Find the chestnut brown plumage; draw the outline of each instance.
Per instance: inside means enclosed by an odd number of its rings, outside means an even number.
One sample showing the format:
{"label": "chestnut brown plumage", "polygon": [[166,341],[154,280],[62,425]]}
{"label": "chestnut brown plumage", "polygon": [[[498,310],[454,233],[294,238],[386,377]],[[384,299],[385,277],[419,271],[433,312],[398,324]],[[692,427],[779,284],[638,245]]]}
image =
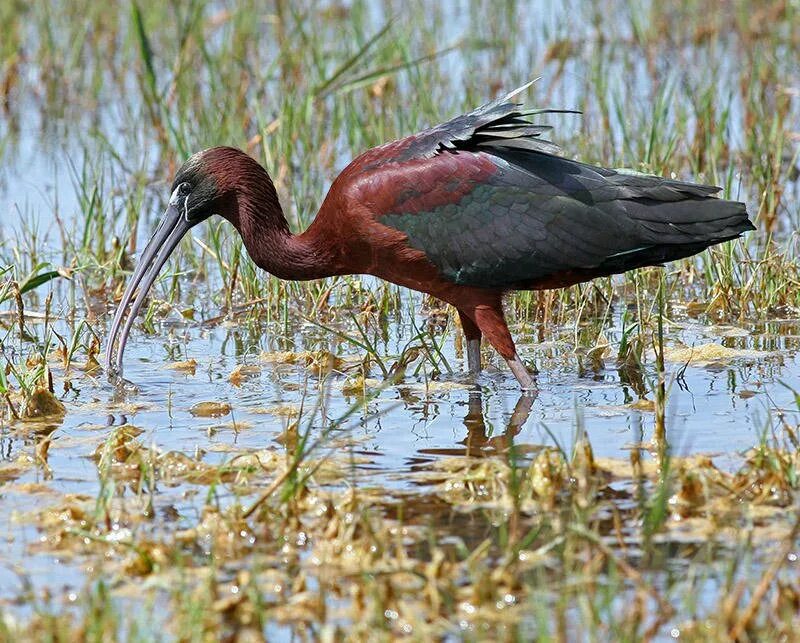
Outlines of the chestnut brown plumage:
{"label": "chestnut brown plumage", "polygon": [[476,373],[480,367],[480,342],[483,337],[501,354],[524,389],[534,390],[533,380],[518,356],[503,315],[502,296],[512,290],[555,288],[688,256],[752,229],[744,204],[713,197],[720,188],[591,166],[558,156],[554,145],[540,137],[549,127],[531,123],[527,117],[559,110],[524,111],[510,100],[516,92],[433,128],[364,152],[335,179],[313,223],[300,235],[291,234],[271,179],[261,165],[239,150],[223,146],[196,153],[178,170],[166,214],[144,251],[115,315],[107,345],[107,370],[121,375],[123,352],[130,328],[147,292],[175,246],[191,227],[215,214],[224,217],[238,230],[254,263],[281,279],[306,280],[346,274],[369,274],[434,296],[456,307],[466,336],[468,369]]}

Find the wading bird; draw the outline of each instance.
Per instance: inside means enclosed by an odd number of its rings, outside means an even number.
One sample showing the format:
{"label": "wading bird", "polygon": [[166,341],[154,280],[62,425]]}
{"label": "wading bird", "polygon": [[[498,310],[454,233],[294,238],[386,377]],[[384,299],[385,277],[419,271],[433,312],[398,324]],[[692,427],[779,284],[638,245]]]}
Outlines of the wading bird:
{"label": "wading bird", "polygon": [[535,390],[533,379],[518,355],[503,314],[502,297],[508,291],[556,288],[685,257],[753,229],[743,203],[713,197],[721,188],[591,166],[559,156],[557,146],[541,137],[550,127],[529,122],[529,117],[563,110],[524,110],[510,99],[526,87],[435,127],[364,152],[336,177],[314,221],[303,234],[291,233],[269,175],[260,164],[241,151],[227,147],[210,148],[191,156],[176,174],[167,210],[141,257],[119,305],[108,338],[106,367],[110,375],[121,375],[123,353],[131,326],[154,280],[181,238],[194,226],[215,214],[224,217],[237,229],[251,258],[261,268],[281,279],[306,280],[346,274],[368,274],[436,297],[456,307],[467,342],[467,366],[472,373],[480,371],[480,342],[483,337],[503,356],[523,390]]}

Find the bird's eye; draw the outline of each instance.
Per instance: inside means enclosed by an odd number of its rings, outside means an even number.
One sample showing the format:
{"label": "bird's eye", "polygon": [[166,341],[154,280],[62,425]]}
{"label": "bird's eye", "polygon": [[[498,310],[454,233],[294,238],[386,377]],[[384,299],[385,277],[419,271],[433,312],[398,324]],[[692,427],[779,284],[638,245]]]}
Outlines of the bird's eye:
{"label": "bird's eye", "polygon": [[179,201],[186,198],[192,191],[190,183],[184,182],[176,187],[173,192],[170,198],[170,204],[177,205]]}

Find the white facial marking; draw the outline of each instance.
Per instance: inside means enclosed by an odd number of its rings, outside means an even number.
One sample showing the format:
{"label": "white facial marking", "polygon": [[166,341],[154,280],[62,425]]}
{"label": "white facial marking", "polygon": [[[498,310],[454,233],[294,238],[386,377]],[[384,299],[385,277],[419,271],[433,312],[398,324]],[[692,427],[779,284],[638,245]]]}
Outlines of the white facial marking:
{"label": "white facial marking", "polygon": [[180,190],[181,186],[179,185],[173,192],[170,198],[169,203],[171,205],[177,205],[178,202],[180,197]]}

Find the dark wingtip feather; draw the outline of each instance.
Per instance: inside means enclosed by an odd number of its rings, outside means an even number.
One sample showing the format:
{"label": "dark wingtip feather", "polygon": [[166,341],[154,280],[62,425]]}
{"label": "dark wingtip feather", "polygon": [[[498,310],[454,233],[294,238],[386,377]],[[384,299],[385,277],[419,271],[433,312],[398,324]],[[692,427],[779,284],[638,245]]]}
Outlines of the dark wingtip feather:
{"label": "dark wingtip feather", "polygon": [[540,108],[542,109],[524,110],[520,110],[517,114],[524,116],[533,116],[543,114],[572,114],[581,115],[584,113],[580,110],[554,108]]}

